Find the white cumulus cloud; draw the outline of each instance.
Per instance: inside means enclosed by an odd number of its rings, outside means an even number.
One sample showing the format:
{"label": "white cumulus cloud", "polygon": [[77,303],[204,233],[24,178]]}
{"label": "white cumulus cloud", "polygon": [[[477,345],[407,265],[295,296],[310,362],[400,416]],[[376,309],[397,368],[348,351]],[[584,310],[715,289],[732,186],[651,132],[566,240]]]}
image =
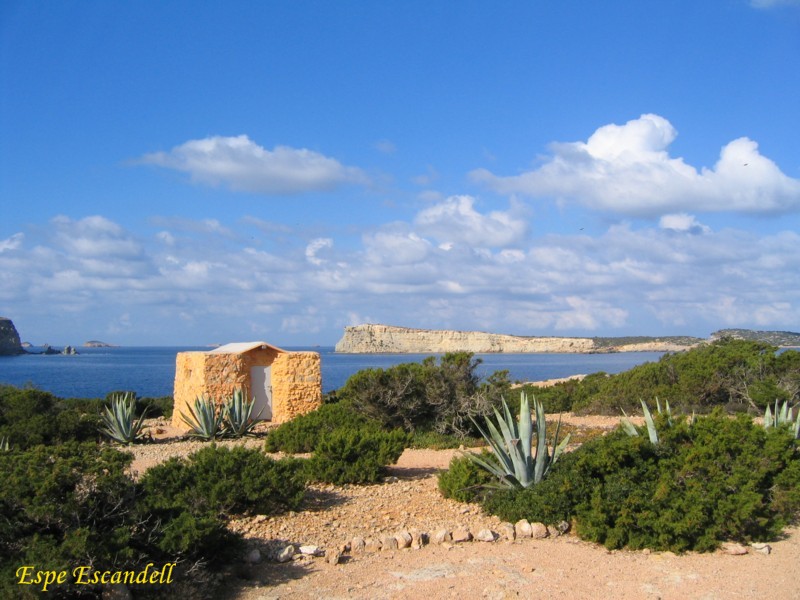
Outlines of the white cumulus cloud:
{"label": "white cumulus cloud", "polygon": [[310,263],[318,266],[323,264],[325,260],[317,256],[318,252],[324,249],[333,247],[333,240],[330,238],[316,238],[309,243],[306,248],[305,253],[306,260]]}
{"label": "white cumulus cloud", "polygon": [[150,153],[141,158],[141,162],[188,173],[194,182],[210,185],[227,185],[231,190],[267,194],[291,194],[331,190],[341,185],[354,183],[367,184],[367,177],[360,169],[343,165],[338,160],[308,149],[299,149],[286,146],[277,146],[272,150],[265,149],[248,138],[247,134],[229,137],[216,136],[195,140],[190,140],[165,152]]}
{"label": "white cumulus cloud", "polygon": [[443,243],[459,242],[478,247],[501,247],[515,244],[523,238],[528,229],[526,220],[521,217],[522,208],[514,205],[510,211],[493,211],[486,214],[480,213],[474,208],[475,200],[471,196],[462,195],[449,197],[445,201],[420,211],[414,221],[414,225],[423,233],[432,237]]}
{"label": "white cumulus cloud", "polygon": [[501,193],[518,193],[536,197],[552,197],[564,202],[576,202],[593,209],[637,216],[655,216],[686,211],[707,212],[732,211],[746,213],[779,214],[800,210],[800,180],[786,176],[774,162],[759,153],[757,143],[745,137],[734,140],[722,148],[719,159],[713,168],[697,168],[686,163],[683,159],[670,156],[668,149],[678,134],[670,122],[659,115],[646,114],[623,125],[610,124],[597,129],[586,142],[556,143],[551,145],[551,154],[541,166],[518,175],[500,176],[483,169],[473,171],[470,177]]}
{"label": "white cumulus cloud", "polygon": [[680,232],[686,232],[694,234],[706,233],[710,232],[710,228],[702,223],[698,222],[694,216],[684,213],[663,215],[659,221],[659,225],[662,229]]}
{"label": "white cumulus cloud", "polygon": [[11,250],[16,250],[21,246],[24,239],[24,233],[17,233],[7,238],[0,241],[0,252]]}

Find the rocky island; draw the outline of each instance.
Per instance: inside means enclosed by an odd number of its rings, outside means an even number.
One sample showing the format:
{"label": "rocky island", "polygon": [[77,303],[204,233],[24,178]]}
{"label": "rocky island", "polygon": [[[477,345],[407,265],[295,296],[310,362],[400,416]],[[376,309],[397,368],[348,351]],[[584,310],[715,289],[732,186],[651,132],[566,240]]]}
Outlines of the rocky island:
{"label": "rocky island", "polygon": [[89,340],[84,343],[82,347],[95,348],[111,348],[116,346],[106,343],[101,341],[95,340]]}
{"label": "rocky island", "polygon": [[10,319],[4,317],[0,317],[0,356],[12,356],[26,353],[21,344],[19,335],[13,323]]}
{"label": "rocky island", "polygon": [[664,352],[685,350],[705,341],[701,338],[685,336],[653,337],[555,337],[519,336],[470,331],[436,330],[417,329],[377,324],[363,324],[346,327],[343,336],[336,345],[335,351],[341,353],[438,353],[462,351],[477,353],[595,353],[622,352]]}

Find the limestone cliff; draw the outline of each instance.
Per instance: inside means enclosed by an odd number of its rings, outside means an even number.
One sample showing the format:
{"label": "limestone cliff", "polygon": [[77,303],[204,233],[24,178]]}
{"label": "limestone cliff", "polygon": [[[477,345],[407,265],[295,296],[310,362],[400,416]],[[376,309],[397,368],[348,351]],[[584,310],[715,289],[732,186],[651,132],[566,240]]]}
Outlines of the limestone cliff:
{"label": "limestone cliff", "polygon": [[0,355],[16,355],[26,353],[20,342],[20,337],[13,323],[10,319],[4,317],[0,317]]}
{"label": "limestone cliff", "polygon": [[477,353],[587,353],[633,351],[669,351],[684,350],[702,341],[696,338],[597,338],[575,337],[527,337],[499,334],[445,330],[425,330],[375,324],[363,324],[345,328],[344,337],[336,344],[335,351],[341,353],[440,353],[462,351]]}

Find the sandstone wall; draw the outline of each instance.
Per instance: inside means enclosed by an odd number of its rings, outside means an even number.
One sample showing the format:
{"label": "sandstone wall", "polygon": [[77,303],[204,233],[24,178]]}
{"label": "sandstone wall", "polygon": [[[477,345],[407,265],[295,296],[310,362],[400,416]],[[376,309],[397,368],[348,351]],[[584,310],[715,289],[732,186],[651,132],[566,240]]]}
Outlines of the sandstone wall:
{"label": "sandstone wall", "polygon": [[204,393],[205,373],[205,362],[206,352],[182,352],[177,354],[176,361],[176,370],[173,396],[174,402],[172,421],[173,426],[184,431],[189,429],[181,418],[181,413],[189,414],[188,407],[193,406],[195,398]]}
{"label": "sandstone wall", "polygon": [[346,328],[344,336],[336,345],[336,352],[355,353],[383,352],[388,353],[439,353],[463,351],[477,353],[505,352],[510,353],[550,353],[591,352],[595,350],[595,344],[591,338],[526,337],[480,332],[465,332],[461,331],[412,329],[382,325],[359,325]]}
{"label": "sandstone wall", "polygon": [[295,417],[312,411],[322,405],[321,370],[320,354],[314,352],[286,352],[278,355],[272,367],[273,415],[272,423],[282,423],[290,420]]}

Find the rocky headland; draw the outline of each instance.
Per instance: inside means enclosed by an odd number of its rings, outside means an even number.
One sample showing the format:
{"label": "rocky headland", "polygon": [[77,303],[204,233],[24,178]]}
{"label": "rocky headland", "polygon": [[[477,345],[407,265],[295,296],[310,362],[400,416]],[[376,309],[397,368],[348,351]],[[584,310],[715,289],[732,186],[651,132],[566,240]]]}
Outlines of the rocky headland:
{"label": "rocky headland", "polygon": [[4,317],[0,317],[0,356],[9,356],[23,354],[26,352],[22,346],[19,335],[13,323],[10,319]]}
{"label": "rocky headland", "polygon": [[477,353],[597,353],[620,352],[665,352],[686,350],[706,340],[687,336],[653,337],[626,337],[612,338],[519,336],[470,331],[416,329],[378,324],[362,324],[346,327],[343,336],[336,345],[335,351],[342,353],[439,353],[463,351]]}

